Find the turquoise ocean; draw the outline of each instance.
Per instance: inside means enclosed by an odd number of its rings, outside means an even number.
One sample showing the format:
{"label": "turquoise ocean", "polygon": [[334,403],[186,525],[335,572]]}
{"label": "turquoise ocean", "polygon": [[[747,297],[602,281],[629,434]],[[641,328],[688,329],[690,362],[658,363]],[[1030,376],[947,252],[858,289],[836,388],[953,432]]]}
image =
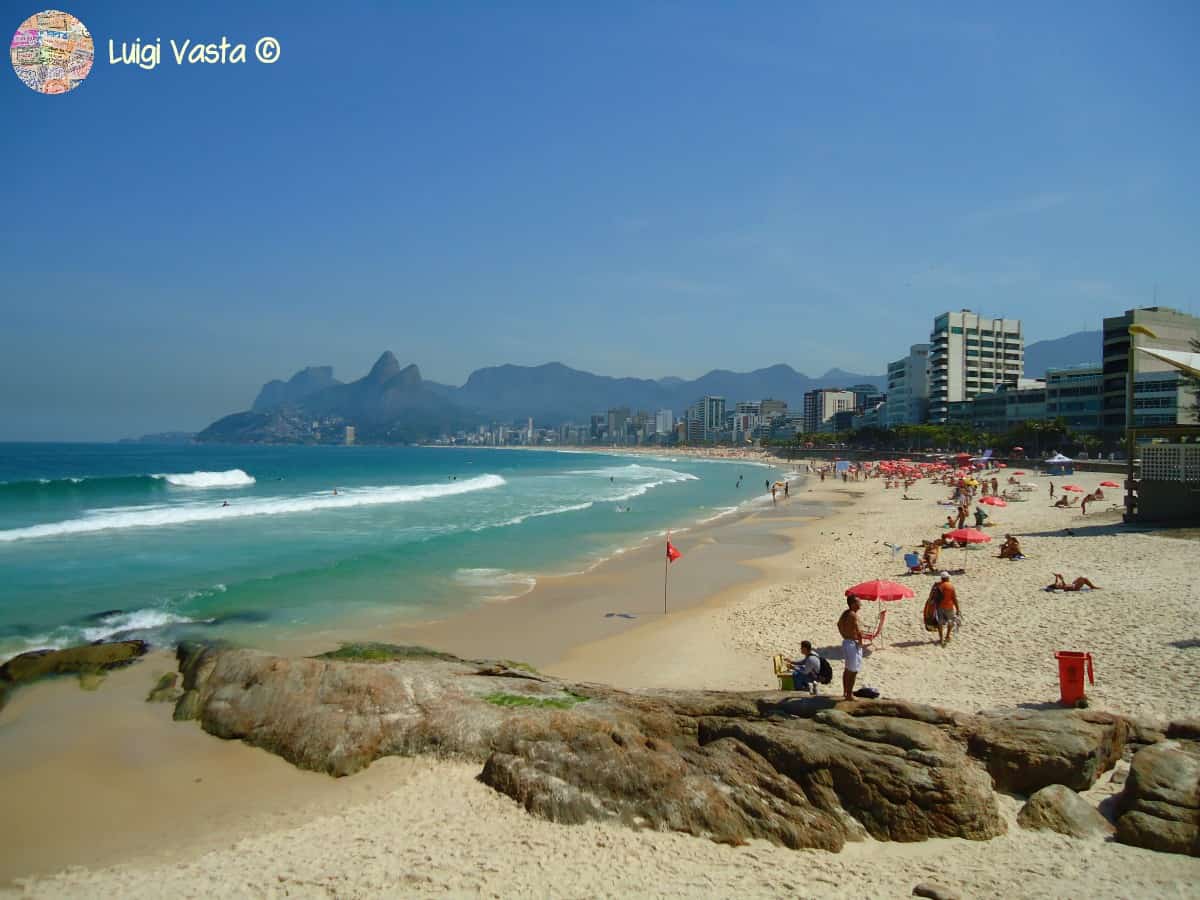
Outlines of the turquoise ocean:
{"label": "turquoise ocean", "polygon": [[760,464],[699,459],[526,450],[446,448],[89,445],[85,444],[0,444],[0,660],[25,650],[124,637],[143,637],[161,645],[193,637],[252,642],[266,630],[316,630],[341,622],[384,622],[439,617],[527,593],[539,577],[580,571],[671,529],[680,531],[767,499],[763,485],[780,473]]}

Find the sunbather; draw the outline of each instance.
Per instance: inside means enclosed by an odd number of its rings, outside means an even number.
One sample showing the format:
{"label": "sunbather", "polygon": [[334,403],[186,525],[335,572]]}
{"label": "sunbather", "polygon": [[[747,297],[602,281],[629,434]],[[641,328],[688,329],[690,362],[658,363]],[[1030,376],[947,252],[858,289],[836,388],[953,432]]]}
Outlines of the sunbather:
{"label": "sunbather", "polygon": [[1070,506],[1070,496],[1064,493],[1057,502],[1052,505],[1057,508],[1066,508]]}
{"label": "sunbather", "polygon": [[1051,592],[1059,590],[1071,592],[1080,590],[1085,587],[1092,590],[1100,589],[1087,578],[1082,576],[1078,577],[1072,582],[1066,582],[1062,574],[1054,573],[1055,582],[1044,589]]}
{"label": "sunbather", "polygon": [[1019,540],[1010,534],[1006,534],[1005,539],[1000,547],[999,554],[999,558],[1006,559],[1023,559],[1024,557],[1020,547]]}

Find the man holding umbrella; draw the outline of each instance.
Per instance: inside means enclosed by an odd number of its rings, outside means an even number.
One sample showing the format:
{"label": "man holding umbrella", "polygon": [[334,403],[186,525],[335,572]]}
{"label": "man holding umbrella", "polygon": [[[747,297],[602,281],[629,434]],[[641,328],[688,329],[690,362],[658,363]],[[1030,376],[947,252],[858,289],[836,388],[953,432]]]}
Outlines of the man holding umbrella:
{"label": "man holding umbrella", "polygon": [[940,581],[931,588],[929,601],[935,605],[935,612],[939,637],[939,645],[943,647],[950,642],[954,625],[960,613],[955,586],[951,582],[949,573],[943,570],[940,574]]}

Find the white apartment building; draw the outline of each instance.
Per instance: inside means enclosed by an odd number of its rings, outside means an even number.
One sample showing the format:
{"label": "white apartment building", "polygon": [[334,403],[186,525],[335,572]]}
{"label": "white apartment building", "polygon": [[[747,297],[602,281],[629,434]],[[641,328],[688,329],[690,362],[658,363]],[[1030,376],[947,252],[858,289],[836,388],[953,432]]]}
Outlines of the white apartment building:
{"label": "white apartment building", "polygon": [[901,425],[921,424],[927,420],[929,403],[929,344],[916,344],[911,346],[908,355],[888,364],[888,383],[887,397],[880,426],[895,427]]}
{"label": "white apartment building", "polygon": [[837,412],[854,410],[856,398],[853,391],[823,388],[806,392],[804,396],[804,427],[806,434],[827,430],[829,422]]}
{"label": "white apartment building", "polygon": [[674,427],[674,420],[673,411],[669,409],[661,409],[656,413],[655,422],[655,434],[666,435],[671,433]]}
{"label": "white apartment building", "polygon": [[943,313],[936,318],[930,338],[929,377],[929,422],[941,425],[948,421],[950,404],[972,400],[981,393],[989,392],[1004,384],[1016,385],[1024,372],[1024,343],[1021,323],[1018,319],[987,318],[967,310]]}

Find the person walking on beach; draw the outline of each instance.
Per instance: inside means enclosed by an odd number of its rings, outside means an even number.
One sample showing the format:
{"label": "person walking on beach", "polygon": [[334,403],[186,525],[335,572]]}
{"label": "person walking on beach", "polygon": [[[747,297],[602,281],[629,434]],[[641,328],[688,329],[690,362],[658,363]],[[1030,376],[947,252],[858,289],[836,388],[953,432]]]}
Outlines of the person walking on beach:
{"label": "person walking on beach", "polygon": [[950,580],[950,574],[943,570],[940,574],[940,581],[931,588],[930,599],[936,605],[936,616],[939,639],[939,645],[944,647],[950,642],[954,625],[959,613],[956,589]]}
{"label": "person walking on beach", "polygon": [[861,601],[856,597],[847,597],[847,609],[843,611],[836,625],[842,638],[842,645],[844,664],[843,681],[844,699],[849,701],[854,699],[853,690],[857,675],[861,669],[863,658],[862,632],[857,613],[861,607]]}
{"label": "person walking on beach", "polygon": [[785,481],[784,484],[784,492],[785,498],[790,497],[790,493],[789,482]]}
{"label": "person walking on beach", "polygon": [[1054,487],[1052,480],[1049,483],[1049,495],[1052,500],[1055,492]]}

